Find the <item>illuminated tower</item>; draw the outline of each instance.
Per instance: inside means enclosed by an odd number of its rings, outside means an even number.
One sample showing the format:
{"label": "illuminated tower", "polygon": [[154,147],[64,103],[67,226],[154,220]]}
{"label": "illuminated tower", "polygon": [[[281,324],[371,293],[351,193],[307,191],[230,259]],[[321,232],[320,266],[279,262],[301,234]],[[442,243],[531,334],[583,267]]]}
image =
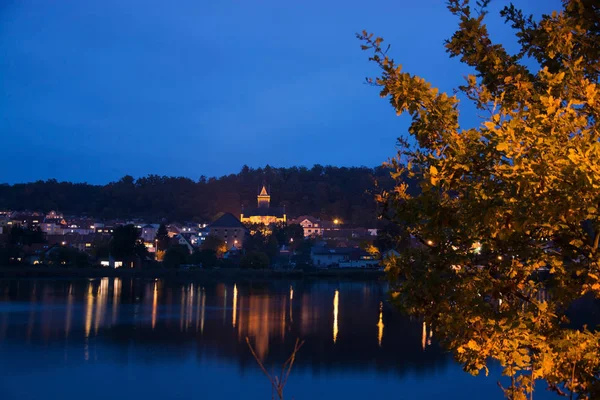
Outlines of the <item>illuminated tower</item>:
{"label": "illuminated tower", "polygon": [[270,206],[270,196],[267,191],[266,186],[263,184],[262,188],[260,192],[257,197],[258,205],[259,208],[269,208]]}

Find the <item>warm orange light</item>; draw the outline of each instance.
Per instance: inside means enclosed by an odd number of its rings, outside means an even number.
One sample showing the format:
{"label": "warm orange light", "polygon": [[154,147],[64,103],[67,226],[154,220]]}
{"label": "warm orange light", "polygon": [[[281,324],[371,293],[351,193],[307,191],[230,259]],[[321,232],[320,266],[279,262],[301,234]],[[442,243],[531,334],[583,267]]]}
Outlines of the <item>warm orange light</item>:
{"label": "warm orange light", "polygon": [[238,292],[237,287],[234,283],[233,296],[233,308],[232,325],[235,329],[236,325],[237,307],[237,302]]}
{"label": "warm orange light", "polygon": [[430,247],[431,246],[435,243],[431,240],[428,240],[427,243]]}
{"label": "warm orange light", "polygon": [[153,295],[152,314],[152,327],[153,331],[155,329],[157,313],[157,303],[158,291],[157,284],[155,281],[154,286]]}
{"label": "warm orange light", "polygon": [[383,318],[383,312],[382,314],[383,308],[383,304],[384,303],[380,302],[380,307],[379,320],[377,325],[378,327],[378,343],[380,348],[382,344],[383,332],[384,326],[382,318]]}
{"label": "warm orange light", "polygon": [[339,296],[339,292],[340,291],[336,290],[334,296],[333,305],[334,309],[333,311],[334,315],[333,330],[333,340],[334,344],[336,343],[339,330],[338,327],[338,316]]}

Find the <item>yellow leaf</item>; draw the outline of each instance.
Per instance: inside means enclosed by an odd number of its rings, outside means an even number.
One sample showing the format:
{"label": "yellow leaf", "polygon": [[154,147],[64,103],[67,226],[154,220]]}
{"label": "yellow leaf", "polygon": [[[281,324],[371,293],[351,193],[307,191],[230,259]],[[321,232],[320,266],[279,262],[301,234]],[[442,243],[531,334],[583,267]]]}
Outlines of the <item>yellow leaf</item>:
{"label": "yellow leaf", "polygon": [[496,150],[499,151],[507,151],[509,147],[507,143],[505,142],[501,142],[496,146]]}
{"label": "yellow leaf", "polygon": [[494,122],[490,121],[485,121],[483,124],[486,128],[491,130],[495,129],[496,125]]}
{"label": "yellow leaf", "polygon": [[430,174],[434,176],[436,176],[438,173],[438,171],[436,167],[434,166],[430,166]]}

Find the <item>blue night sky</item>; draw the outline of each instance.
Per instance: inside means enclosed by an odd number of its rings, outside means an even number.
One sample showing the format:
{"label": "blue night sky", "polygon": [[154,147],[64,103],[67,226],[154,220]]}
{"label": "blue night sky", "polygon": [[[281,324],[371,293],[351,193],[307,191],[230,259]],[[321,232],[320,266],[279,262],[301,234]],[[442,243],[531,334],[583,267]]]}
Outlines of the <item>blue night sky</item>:
{"label": "blue night sky", "polygon": [[[446,55],[442,42],[456,30],[456,20],[439,0],[366,2],[362,1],[304,1],[258,0],[251,1],[153,0],[0,0],[0,135],[4,150],[0,159],[0,182],[17,183],[51,178],[89,183],[107,183],[127,174],[137,177],[153,174],[197,177],[237,173],[245,163],[251,167],[304,165],[377,166],[395,153],[395,138],[405,133],[409,117],[398,118],[386,101],[379,98],[377,89],[363,84],[365,76],[377,73],[353,35],[364,28],[384,37],[392,46],[391,54],[407,71],[423,76],[446,92],[462,82],[462,76],[471,71]],[[488,23],[494,39],[516,48],[510,28],[504,25],[497,13],[508,2],[493,0]],[[560,0],[544,1],[516,1],[517,5],[536,15],[560,8]],[[476,116],[466,113],[461,122],[476,123]]]}

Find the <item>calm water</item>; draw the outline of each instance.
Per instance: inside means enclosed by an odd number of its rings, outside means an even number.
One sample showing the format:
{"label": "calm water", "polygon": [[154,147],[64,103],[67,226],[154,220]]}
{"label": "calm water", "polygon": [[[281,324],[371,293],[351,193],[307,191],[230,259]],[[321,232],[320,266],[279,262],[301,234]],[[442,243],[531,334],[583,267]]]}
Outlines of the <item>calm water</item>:
{"label": "calm water", "polygon": [[[457,399],[472,398],[503,399],[497,384],[498,368],[493,369],[491,377],[473,377],[463,372],[450,356],[439,349],[419,321],[402,316],[385,303],[386,289],[382,283],[280,281],[263,284],[181,284],[156,281],[104,278],[91,280],[0,280],[0,380],[2,399],[165,399],[271,399],[270,386],[248,350],[245,340],[248,336],[267,367],[278,367],[288,356],[297,337],[305,341],[285,391],[287,399],[363,399],[379,395],[399,399]],[[540,387],[535,399],[553,398]]]}

